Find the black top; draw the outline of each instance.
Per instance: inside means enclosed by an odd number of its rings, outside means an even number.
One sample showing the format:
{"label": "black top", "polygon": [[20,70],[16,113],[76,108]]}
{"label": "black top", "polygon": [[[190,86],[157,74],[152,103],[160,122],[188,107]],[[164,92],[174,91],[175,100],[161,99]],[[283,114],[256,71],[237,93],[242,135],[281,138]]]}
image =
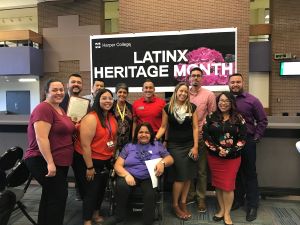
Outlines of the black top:
{"label": "black top", "polygon": [[[245,120],[240,115],[239,117],[240,119],[235,123],[231,123],[229,120],[225,121],[221,121],[217,118],[216,113],[212,113],[206,117],[206,121],[203,127],[203,138],[205,143],[209,150],[209,153],[218,157],[232,159],[240,156],[243,148],[246,142],[247,130]],[[219,156],[219,151],[218,147],[221,147],[228,151],[227,155],[224,157]]]}
{"label": "black top", "polygon": [[174,142],[178,143],[187,142],[193,141],[193,122],[192,115],[195,111],[196,109],[196,105],[192,103],[191,102],[192,108],[192,113],[188,115],[188,109],[184,120],[185,121],[181,124],[179,123],[174,116],[175,115],[168,111],[169,103],[164,107],[164,111],[167,113],[168,117],[168,126],[169,124],[168,131],[168,141],[170,142]]}
{"label": "black top", "polygon": [[[132,135],[133,114],[132,111],[132,105],[126,101],[125,117],[123,122],[121,116],[117,108],[117,101],[115,101],[113,107],[114,114],[117,120],[118,125],[117,136],[117,142],[116,149],[117,149],[121,150],[125,145],[131,141]],[[120,109],[121,113],[123,113],[123,109],[124,108]]]}

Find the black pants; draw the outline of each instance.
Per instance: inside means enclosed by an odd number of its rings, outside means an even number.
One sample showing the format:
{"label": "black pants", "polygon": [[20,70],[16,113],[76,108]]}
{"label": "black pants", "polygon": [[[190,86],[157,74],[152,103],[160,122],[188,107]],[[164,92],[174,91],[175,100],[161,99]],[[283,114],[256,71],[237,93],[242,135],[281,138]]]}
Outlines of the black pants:
{"label": "black pants", "polygon": [[[155,214],[155,203],[156,191],[157,190],[153,189],[151,179],[141,180],[135,178],[136,184],[141,187],[141,188],[143,192],[143,204],[144,202],[143,211],[143,224],[145,225],[149,225],[153,223]],[[129,196],[131,192],[135,190],[136,186],[130,186],[128,185],[123,177],[117,177],[116,188],[116,211],[115,215],[118,221],[122,221],[125,219],[126,215],[127,205]]]}
{"label": "black pants", "polygon": [[14,207],[16,203],[16,195],[12,192],[8,190],[7,190],[2,193],[0,193],[0,225],[5,225],[8,223],[10,216],[14,209]]}
{"label": "black pants", "polygon": [[235,195],[235,200],[241,203],[244,203],[246,197],[247,207],[250,208],[257,208],[259,201],[259,195],[257,175],[256,168],[256,144],[253,140],[253,137],[247,137],[247,141],[245,147],[241,150],[242,154],[241,157],[241,163],[240,168],[237,175]]}
{"label": "black pants", "polygon": [[25,160],[27,166],[32,175],[39,183],[42,187],[42,193],[39,207],[38,222],[39,225],[62,225],[63,223],[67,198],[68,194],[67,178],[68,168],[67,166],[56,166],[56,174],[53,178],[44,176],[48,173],[47,164],[43,157],[33,157]]}
{"label": "black pants", "polygon": [[109,169],[111,165],[110,160],[101,160],[93,159],[93,165],[95,169],[96,173],[92,181],[87,181],[86,176],[86,166],[84,161],[83,156],[76,152],[74,152],[73,162],[74,176],[75,174],[80,195],[83,197],[83,220],[91,220],[94,210],[100,210],[102,202],[104,198],[105,192],[105,188],[106,188],[109,175],[108,173],[104,173],[104,169],[105,167]]}

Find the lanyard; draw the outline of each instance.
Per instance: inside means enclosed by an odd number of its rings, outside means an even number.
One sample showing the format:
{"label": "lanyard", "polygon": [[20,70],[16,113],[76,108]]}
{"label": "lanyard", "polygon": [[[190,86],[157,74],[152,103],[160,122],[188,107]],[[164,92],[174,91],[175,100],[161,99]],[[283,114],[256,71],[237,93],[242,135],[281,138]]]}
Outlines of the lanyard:
{"label": "lanyard", "polygon": [[117,105],[117,109],[122,121],[123,122],[124,122],[126,109],[126,103],[124,106],[123,111],[122,113],[118,104]]}
{"label": "lanyard", "polygon": [[108,115],[106,124],[109,132],[109,136],[112,141],[112,130],[111,125],[109,120],[109,116]]}

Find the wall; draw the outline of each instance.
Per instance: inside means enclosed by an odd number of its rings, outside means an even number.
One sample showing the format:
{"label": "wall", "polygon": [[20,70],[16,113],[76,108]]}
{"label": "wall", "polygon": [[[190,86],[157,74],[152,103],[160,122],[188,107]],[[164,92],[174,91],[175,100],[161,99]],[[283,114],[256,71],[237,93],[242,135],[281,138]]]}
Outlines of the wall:
{"label": "wall", "polygon": [[[103,8],[103,2],[98,0],[75,0],[77,1],[63,2],[44,2],[38,4],[39,33],[44,34],[45,30],[46,51],[44,53],[45,63],[49,59],[52,66],[47,65],[47,71],[41,79],[41,88],[50,77],[55,77],[60,79],[66,84],[68,75],[72,73],[80,73],[83,78],[84,89],[81,95],[90,94],[90,86],[89,57],[89,48],[87,44],[85,48],[75,40],[82,40],[84,34],[87,43],[89,35],[95,34],[99,34],[102,32],[103,26],[100,25],[104,23]],[[59,18],[71,15],[77,15],[78,21],[76,25],[76,31],[66,31],[66,29],[60,30],[59,27]],[[64,26],[68,26],[68,18],[60,23]],[[66,51],[66,47],[62,47],[65,40],[68,40],[68,48]],[[72,18],[69,25],[74,27],[74,21]],[[57,62],[53,62],[53,56],[54,54]],[[80,60],[81,56],[85,56],[85,60]],[[55,30],[57,30],[57,34],[55,37]],[[58,41],[56,46],[55,41]]]}
{"label": "wall", "polygon": [[186,1],[172,0],[159,1],[159,0],[148,1],[124,0],[119,0],[119,33],[167,31],[212,28],[237,27],[238,29],[238,48],[237,52],[238,66],[237,64],[238,71],[246,75],[246,80],[247,80],[249,49],[249,16],[250,0],[242,0],[226,1],[222,0],[218,1],[206,0],[201,1],[197,0]]}
{"label": "wall", "polygon": [[[270,7],[271,15],[271,23],[273,27],[272,36],[272,54],[274,57],[274,53],[290,53],[297,56],[298,60],[300,60],[300,19],[299,21],[300,4],[300,0],[287,0],[283,1],[279,0],[273,0]],[[272,115],[280,115],[284,112],[287,112],[293,116],[298,112],[300,112],[300,76],[296,77],[279,77],[279,61],[272,60],[272,71],[270,79],[270,106]]]}

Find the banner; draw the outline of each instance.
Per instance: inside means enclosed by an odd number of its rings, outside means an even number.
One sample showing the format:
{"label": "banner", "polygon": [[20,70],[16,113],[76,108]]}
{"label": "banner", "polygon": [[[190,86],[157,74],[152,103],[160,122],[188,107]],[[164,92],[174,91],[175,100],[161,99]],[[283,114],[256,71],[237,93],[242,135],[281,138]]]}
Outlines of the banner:
{"label": "banner", "polygon": [[90,36],[91,67],[91,75],[92,81],[96,78],[100,78],[104,80],[106,87],[111,88],[115,87],[117,83],[124,82],[129,86],[131,92],[137,92],[141,91],[142,84],[146,79],[150,79],[154,82],[157,92],[162,92],[173,91],[174,86],[180,81],[184,81],[188,82],[189,78],[190,70],[195,67],[199,67],[204,71],[204,75],[202,79],[202,85],[212,87],[227,87],[228,76],[236,71],[236,28],[223,28],[219,29],[190,30],[184,31],[160,32],[107,35]]}

